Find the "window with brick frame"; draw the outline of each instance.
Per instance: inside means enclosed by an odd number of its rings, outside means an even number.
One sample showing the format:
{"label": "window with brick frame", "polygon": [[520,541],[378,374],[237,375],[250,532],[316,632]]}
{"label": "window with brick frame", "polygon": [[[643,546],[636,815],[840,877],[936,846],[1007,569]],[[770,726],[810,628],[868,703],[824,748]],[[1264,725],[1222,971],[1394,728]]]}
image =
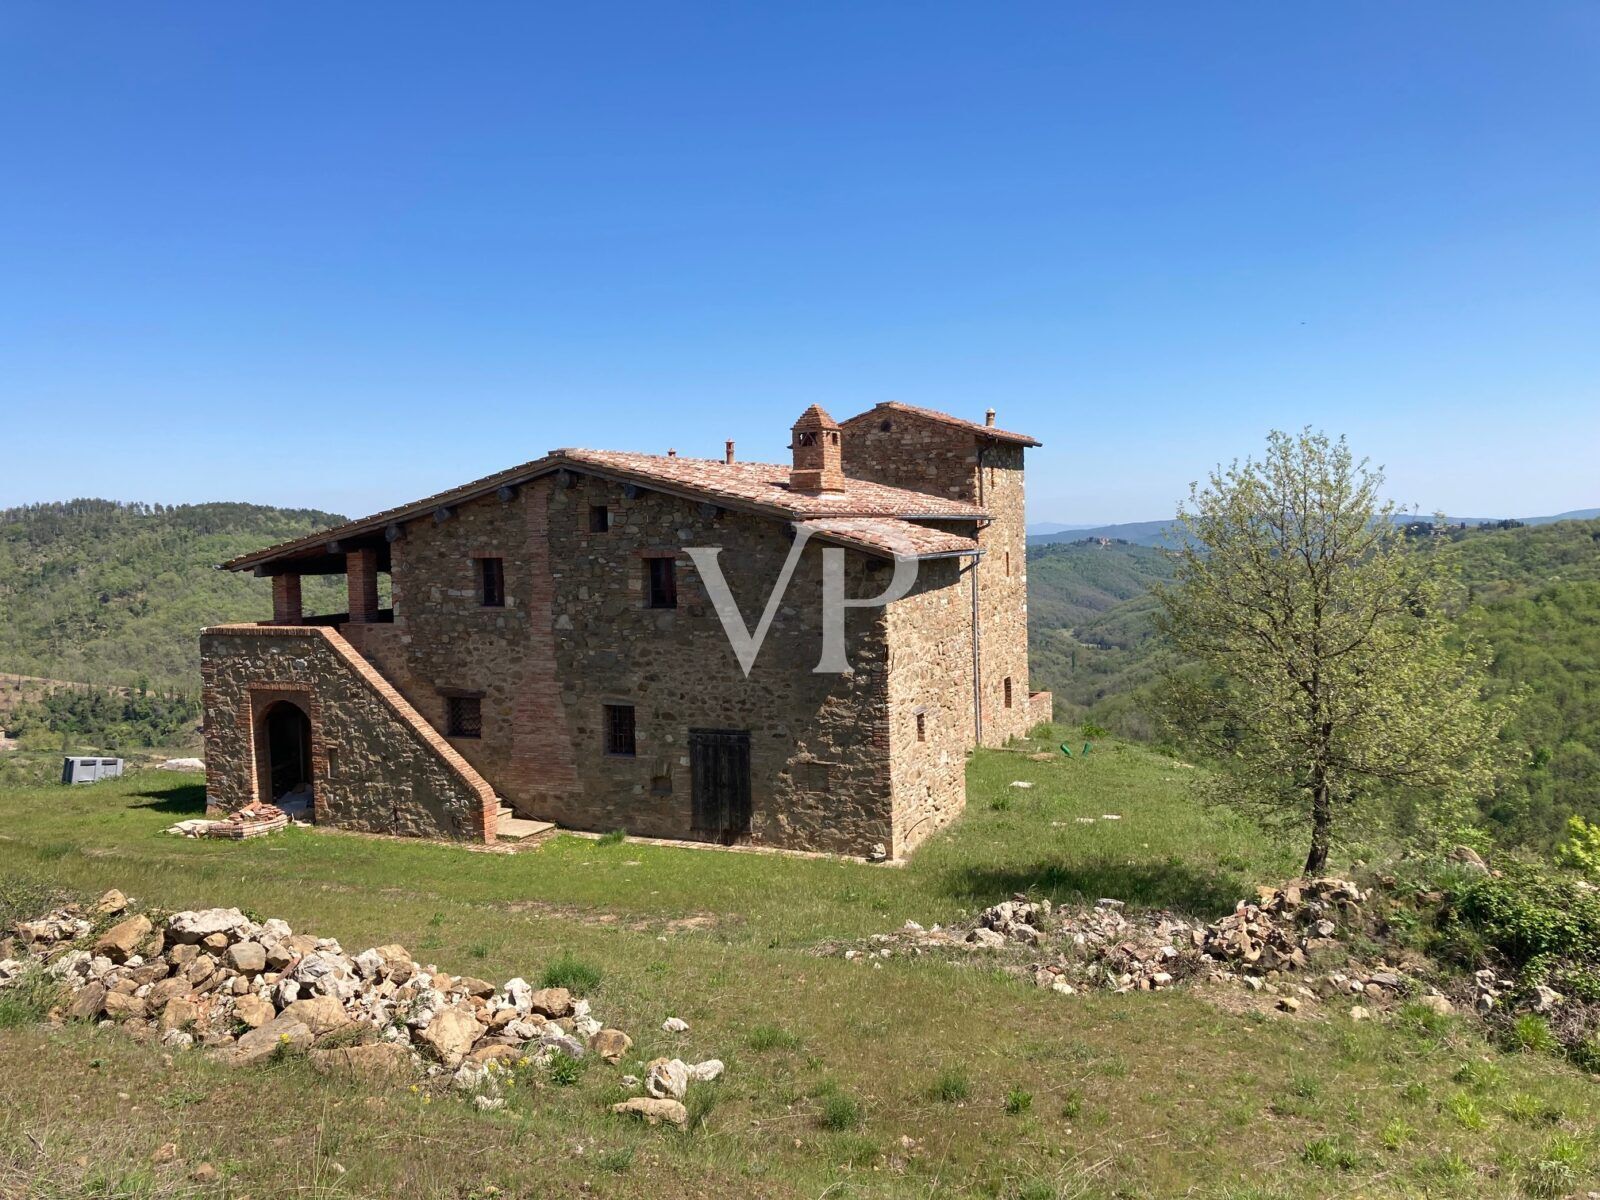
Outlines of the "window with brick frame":
{"label": "window with brick frame", "polygon": [[459,695],[446,696],[447,722],[447,735],[456,738],[482,738],[481,698],[477,696]]}
{"label": "window with brick frame", "polygon": [[610,517],[608,505],[600,504],[591,504],[589,508],[589,532],[594,533],[605,533],[610,531]]}
{"label": "window with brick frame", "polygon": [[607,704],[603,706],[604,728],[604,750],[608,756],[636,757],[636,732],[635,709],[633,705]]}
{"label": "window with brick frame", "polygon": [[505,607],[504,559],[496,557],[477,558],[479,582],[479,596],[481,605],[485,607]]}
{"label": "window with brick frame", "polygon": [[677,608],[676,563],[672,557],[661,556],[645,558],[646,586],[646,606],[653,609],[673,609]]}

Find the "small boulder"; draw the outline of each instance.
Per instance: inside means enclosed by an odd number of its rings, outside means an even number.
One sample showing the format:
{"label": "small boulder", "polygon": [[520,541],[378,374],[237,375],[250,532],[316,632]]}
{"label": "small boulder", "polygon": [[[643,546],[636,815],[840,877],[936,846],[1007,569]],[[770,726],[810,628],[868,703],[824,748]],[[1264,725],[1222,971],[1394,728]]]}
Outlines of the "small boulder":
{"label": "small boulder", "polygon": [[1534,996],[1533,1007],[1535,1012],[1542,1013],[1550,1012],[1563,1002],[1564,996],[1552,988],[1541,984],[1534,987]]}
{"label": "small boulder", "polygon": [[310,1048],[315,1039],[314,1033],[302,1022],[281,1015],[266,1024],[242,1035],[225,1060],[232,1066],[248,1066],[263,1062],[282,1049],[305,1050]]}
{"label": "small boulder", "polygon": [[615,1063],[621,1060],[632,1046],[632,1040],[624,1031],[606,1028],[594,1034],[590,1042],[591,1048],[606,1062]]}
{"label": "small boulder", "polygon": [[98,982],[91,982],[75,993],[67,1010],[68,1019],[83,1021],[90,1021],[98,1019],[105,1009],[107,991],[104,985]]}
{"label": "small boulder", "polygon": [[127,906],[127,899],[123,893],[116,889],[110,889],[101,896],[94,906],[95,913],[107,916],[114,916],[123,912]]}
{"label": "small boulder", "polygon": [[463,1005],[445,1009],[433,1017],[425,1029],[417,1031],[415,1038],[443,1065],[452,1069],[459,1066],[484,1030],[469,1007]]}
{"label": "small boulder", "polygon": [[263,972],[267,966],[266,950],[260,943],[252,941],[242,941],[229,946],[225,956],[228,966],[242,975],[252,976]]}
{"label": "small boulder", "polygon": [[639,1117],[652,1127],[664,1121],[680,1128],[687,1127],[688,1115],[685,1106],[677,1099],[649,1097],[635,1097],[613,1105],[611,1112]]}
{"label": "small boulder", "polygon": [[158,1025],[158,1031],[163,1035],[169,1032],[187,1030],[197,1023],[201,1015],[198,1006],[186,997],[174,997],[165,1004]]}
{"label": "small boulder", "polygon": [[558,1018],[568,1016],[572,1010],[572,998],[569,989],[557,987],[539,989],[531,994],[530,1001],[531,1011],[547,1018]]}
{"label": "small boulder", "polygon": [[666,1019],[663,1023],[661,1027],[663,1031],[671,1033],[681,1033],[689,1031],[689,1024],[678,1017],[674,1016]]}
{"label": "small boulder", "polygon": [[212,934],[233,934],[246,928],[251,923],[238,908],[214,908],[205,910],[180,912],[170,917],[167,927],[168,939],[174,942],[187,944],[198,943]]}
{"label": "small boulder", "polygon": [[254,994],[246,994],[238,998],[234,1003],[234,1017],[252,1029],[258,1028],[274,1019],[276,1013],[270,1002]]}
{"label": "small boulder", "polygon": [[691,1065],[688,1069],[689,1078],[696,1082],[712,1082],[721,1076],[725,1068],[724,1063],[718,1059],[712,1059]]}
{"label": "small boulder", "polygon": [[1447,997],[1437,994],[1427,994],[1417,998],[1417,1003],[1422,1007],[1428,1010],[1441,1015],[1450,1015],[1453,1011],[1453,1005]]}
{"label": "small boulder", "polygon": [[495,986],[489,982],[475,977],[463,976],[459,979],[457,987],[471,996],[487,999],[495,993]]}
{"label": "small boulder", "polygon": [[113,991],[106,993],[104,999],[104,1010],[108,1018],[117,1021],[140,1020],[146,1016],[147,1008],[144,1000],[127,993]]}
{"label": "small boulder", "polygon": [[150,920],[141,913],[110,927],[97,941],[94,948],[94,954],[108,958],[115,963],[122,963],[134,955],[138,946],[154,929]]}
{"label": "small boulder", "polygon": [[649,1064],[645,1083],[646,1091],[654,1098],[681,1100],[686,1092],[690,1078],[688,1066],[682,1060],[659,1058]]}
{"label": "small boulder", "polygon": [[350,1019],[341,1004],[334,996],[318,995],[292,1002],[283,1009],[281,1016],[302,1022],[310,1029],[315,1037],[321,1037],[341,1029],[350,1023]]}

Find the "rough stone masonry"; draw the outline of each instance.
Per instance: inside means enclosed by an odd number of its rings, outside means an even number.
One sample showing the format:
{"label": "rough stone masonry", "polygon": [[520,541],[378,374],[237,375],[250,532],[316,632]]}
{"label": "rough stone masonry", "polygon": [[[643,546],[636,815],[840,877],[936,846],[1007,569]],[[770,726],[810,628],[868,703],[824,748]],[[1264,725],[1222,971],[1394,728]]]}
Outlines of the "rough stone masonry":
{"label": "rough stone masonry", "polygon": [[[314,821],[375,832],[494,841],[506,816],[552,822],[573,829],[899,858],[963,810],[965,758],[974,746],[999,744],[1050,717],[1050,696],[1028,692],[1023,459],[1032,437],[910,406],[885,403],[840,425],[814,405],[793,425],[790,465],[739,462],[731,442],[721,459],[566,449],[453,490],[224,563],[273,580],[274,621],[214,628],[202,634],[209,808],[300,798]],[[688,548],[713,547],[747,629],[759,621],[797,538],[805,544],[752,670],[743,672]],[[875,597],[888,587],[897,555],[916,560],[916,586],[888,604],[845,610],[848,674],[816,671],[829,617],[823,602],[826,555],[842,553],[847,597]],[[301,575],[344,573],[350,596],[347,613],[310,616],[301,610]],[[383,608],[379,579],[388,574],[391,602]]]}

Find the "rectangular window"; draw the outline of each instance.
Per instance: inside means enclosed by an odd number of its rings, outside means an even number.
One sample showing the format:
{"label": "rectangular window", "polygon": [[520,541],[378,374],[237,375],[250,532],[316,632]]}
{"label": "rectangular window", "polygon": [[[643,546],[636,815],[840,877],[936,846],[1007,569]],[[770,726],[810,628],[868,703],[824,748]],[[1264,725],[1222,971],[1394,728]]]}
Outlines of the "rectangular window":
{"label": "rectangular window", "polygon": [[503,607],[505,603],[504,559],[496,558],[478,558],[481,605],[485,607]]}
{"label": "rectangular window", "polygon": [[482,730],[481,698],[473,696],[447,696],[447,735],[456,738],[480,738]]}
{"label": "rectangular window", "polygon": [[677,607],[677,594],[675,570],[675,559],[668,557],[652,557],[646,559],[647,607],[655,609],[672,609]]}
{"label": "rectangular window", "polygon": [[916,739],[919,743],[926,741],[926,713],[919,712],[915,714]]}
{"label": "rectangular window", "polygon": [[610,527],[609,509],[606,505],[596,504],[589,507],[589,531],[593,533],[604,533],[609,531]]}
{"label": "rectangular window", "polygon": [[609,755],[632,757],[636,756],[636,739],[635,708],[631,705],[609,705],[604,705],[604,739],[605,753]]}
{"label": "rectangular window", "polygon": [[1013,685],[1011,677],[1004,678],[1004,707],[1009,708],[1013,707]]}

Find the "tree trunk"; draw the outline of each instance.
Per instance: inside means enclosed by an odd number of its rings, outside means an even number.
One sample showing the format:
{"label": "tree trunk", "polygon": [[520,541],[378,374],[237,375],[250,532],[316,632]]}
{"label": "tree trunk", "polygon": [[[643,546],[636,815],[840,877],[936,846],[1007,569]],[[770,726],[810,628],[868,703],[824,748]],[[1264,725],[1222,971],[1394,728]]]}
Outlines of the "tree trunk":
{"label": "tree trunk", "polygon": [[1330,846],[1332,817],[1331,800],[1326,784],[1318,784],[1313,793],[1312,819],[1313,823],[1311,846],[1302,874],[1308,878],[1318,875],[1325,869]]}

